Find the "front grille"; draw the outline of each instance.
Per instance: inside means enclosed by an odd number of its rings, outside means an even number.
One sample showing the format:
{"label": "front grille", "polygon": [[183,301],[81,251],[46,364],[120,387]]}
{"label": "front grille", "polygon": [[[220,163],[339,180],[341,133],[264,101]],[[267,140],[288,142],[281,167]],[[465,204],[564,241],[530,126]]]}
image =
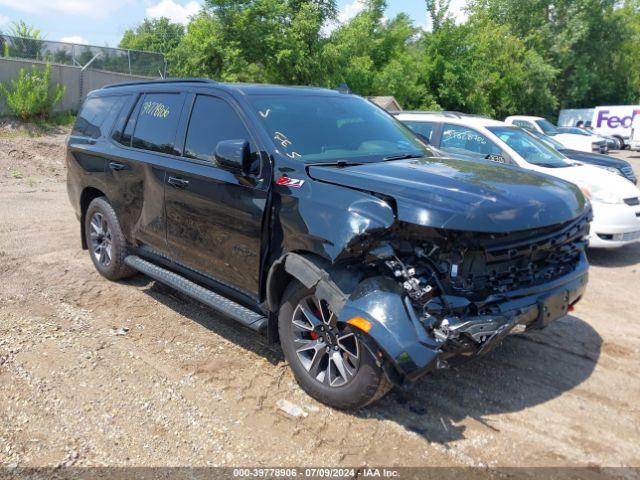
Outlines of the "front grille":
{"label": "front grille", "polygon": [[632,198],[628,198],[624,199],[624,201],[627,205],[632,206],[636,206],[640,205],[640,197],[630,197]]}
{"label": "front grille", "polygon": [[456,276],[451,278],[451,284],[454,290],[472,292],[474,296],[484,296],[494,293],[501,293],[542,284],[567,274],[576,269],[586,245],[589,228],[590,214],[562,225],[509,235],[502,239],[491,238],[483,239],[484,248],[474,251],[467,250],[463,257]]}

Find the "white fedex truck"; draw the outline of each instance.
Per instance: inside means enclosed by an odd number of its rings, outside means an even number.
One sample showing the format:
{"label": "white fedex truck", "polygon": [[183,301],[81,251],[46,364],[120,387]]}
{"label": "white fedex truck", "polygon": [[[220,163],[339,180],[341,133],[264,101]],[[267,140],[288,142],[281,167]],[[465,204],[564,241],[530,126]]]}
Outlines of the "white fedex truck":
{"label": "white fedex truck", "polygon": [[640,115],[640,105],[621,105],[617,106],[598,106],[592,109],[565,109],[560,111],[558,125],[575,126],[576,120],[583,120],[587,127],[592,127],[594,133],[604,136],[615,137],[622,141],[626,147],[629,143],[632,123],[635,117]]}

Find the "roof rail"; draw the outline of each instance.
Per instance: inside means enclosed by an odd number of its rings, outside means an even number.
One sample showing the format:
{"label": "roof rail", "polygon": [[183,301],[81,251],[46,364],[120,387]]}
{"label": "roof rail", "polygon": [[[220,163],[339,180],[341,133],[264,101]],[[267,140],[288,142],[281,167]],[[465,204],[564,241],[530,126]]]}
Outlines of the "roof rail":
{"label": "roof rail", "polygon": [[447,111],[437,111],[415,110],[404,110],[400,111],[394,111],[390,113],[397,114],[402,114],[406,113],[411,114],[420,114],[441,115],[450,117],[454,117],[458,118],[464,115],[457,112]]}
{"label": "roof rail", "polygon": [[466,113],[462,112],[454,111],[427,111],[413,110],[415,111],[407,110],[402,110],[404,111],[392,112],[395,115],[404,113],[415,114],[422,114],[439,115],[451,118],[457,118],[459,119],[465,117],[483,118],[490,119],[490,117],[482,115]]}
{"label": "roof rail", "polygon": [[127,86],[146,85],[162,84],[183,83],[205,83],[216,84],[217,82],[213,80],[204,78],[172,78],[170,79],[161,79],[147,80],[135,81],[111,84],[102,87],[103,89]]}
{"label": "roof rail", "polygon": [[458,118],[465,117],[483,118],[487,119],[491,119],[491,117],[484,115],[467,113],[455,111],[444,111],[443,114],[449,114],[452,116],[457,116]]}

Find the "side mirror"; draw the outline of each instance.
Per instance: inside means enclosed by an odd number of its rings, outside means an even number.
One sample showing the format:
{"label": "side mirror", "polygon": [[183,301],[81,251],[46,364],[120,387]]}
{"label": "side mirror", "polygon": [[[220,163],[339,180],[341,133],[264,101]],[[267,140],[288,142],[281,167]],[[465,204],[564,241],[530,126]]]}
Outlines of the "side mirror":
{"label": "side mirror", "polygon": [[224,140],[219,142],[216,147],[214,156],[218,164],[231,170],[240,171],[243,175],[248,175],[252,173],[252,163],[250,145],[248,141],[240,139],[234,140]]}

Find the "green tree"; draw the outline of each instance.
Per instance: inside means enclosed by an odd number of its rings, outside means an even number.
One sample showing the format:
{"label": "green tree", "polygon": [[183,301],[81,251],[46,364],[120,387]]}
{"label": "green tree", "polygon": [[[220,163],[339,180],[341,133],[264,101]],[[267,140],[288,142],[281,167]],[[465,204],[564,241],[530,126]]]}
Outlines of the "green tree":
{"label": "green tree", "polygon": [[450,3],[451,0],[425,0],[427,10],[431,24],[431,28],[434,32],[440,29],[445,23],[453,21],[449,13]]}
{"label": "green tree", "polygon": [[185,32],[184,27],[180,24],[171,22],[167,17],[162,17],[157,19],[149,19],[145,18],[142,23],[134,28],[126,30],[119,44],[120,48],[126,49],[155,52],[167,54],[173,51],[178,45],[183,37]]}
{"label": "green tree", "polygon": [[364,10],[348,22],[338,27],[331,35],[324,48],[323,59],[330,68],[327,85],[334,88],[344,82],[356,93],[363,95],[394,95],[404,108],[437,108],[433,97],[421,80],[419,67],[422,52],[417,45],[416,40],[419,30],[415,28],[407,15],[401,14],[390,20],[384,18],[386,2],[379,0],[373,0],[366,3]]}
{"label": "green tree", "polygon": [[639,40],[634,26],[638,21],[638,0],[621,2],[614,0],[532,0],[525,2],[514,0],[472,0],[472,11],[487,15],[493,22],[506,27],[515,35],[523,39],[528,46],[538,52],[541,57],[559,72],[553,90],[558,99],[560,107],[579,107],[605,103],[619,103],[628,101],[632,90],[628,79],[636,77],[639,67],[628,55]]}
{"label": "green tree", "polygon": [[9,51],[9,56],[20,58],[40,59],[41,55],[41,49],[44,38],[40,30],[22,20],[20,20],[12,23],[9,29],[9,35],[13,37],[10,42]]}
{"label": "green tree", "polygon": [[265,81],[264,72],[256,65],[251,65],[247,63],[237,42],[224,40],[221,26],[218,18],[207,12],[203,12],[195,16],[189,24],[185,35],[175,50],[169,53],[167,57],[170,75],[179,76],[209,77],[224,81],[236,81],[255,82]]}
{"label": "green tree", "polygon": [[[219,42],[216,51],[222,54],[222,58],[228,58],[232,52],[240,57],[233,62],[231,70],[232,76],[250,77],[258,81],[266,81],[278,83],[320,83],[325,67],[319,58],[323,43],[322,30],[324,25],[336,15],[335,0],[206,0],[204,7],[208,16],[198,18],[198,34],[202,34],[204,18],[213,23],[206,29],[215,41]],[[191,28],[186,34],[191,36]]]}
{"label": "green tree", "polygon": [[429,91],[434,92],[437,102],[446,109],[482,114],[500,118],[513,113],[524,112],[548,115],[554,111],[558,103],[551,90],[555,77],[555,70],[549,65],[533,50],[529,48],[505,26],[495,25],[487,15],[475,13],[464,25],[456,25],[452,22],[446,22],[436,31],[424,35],[423,42],[424,46],[423,77]]}

